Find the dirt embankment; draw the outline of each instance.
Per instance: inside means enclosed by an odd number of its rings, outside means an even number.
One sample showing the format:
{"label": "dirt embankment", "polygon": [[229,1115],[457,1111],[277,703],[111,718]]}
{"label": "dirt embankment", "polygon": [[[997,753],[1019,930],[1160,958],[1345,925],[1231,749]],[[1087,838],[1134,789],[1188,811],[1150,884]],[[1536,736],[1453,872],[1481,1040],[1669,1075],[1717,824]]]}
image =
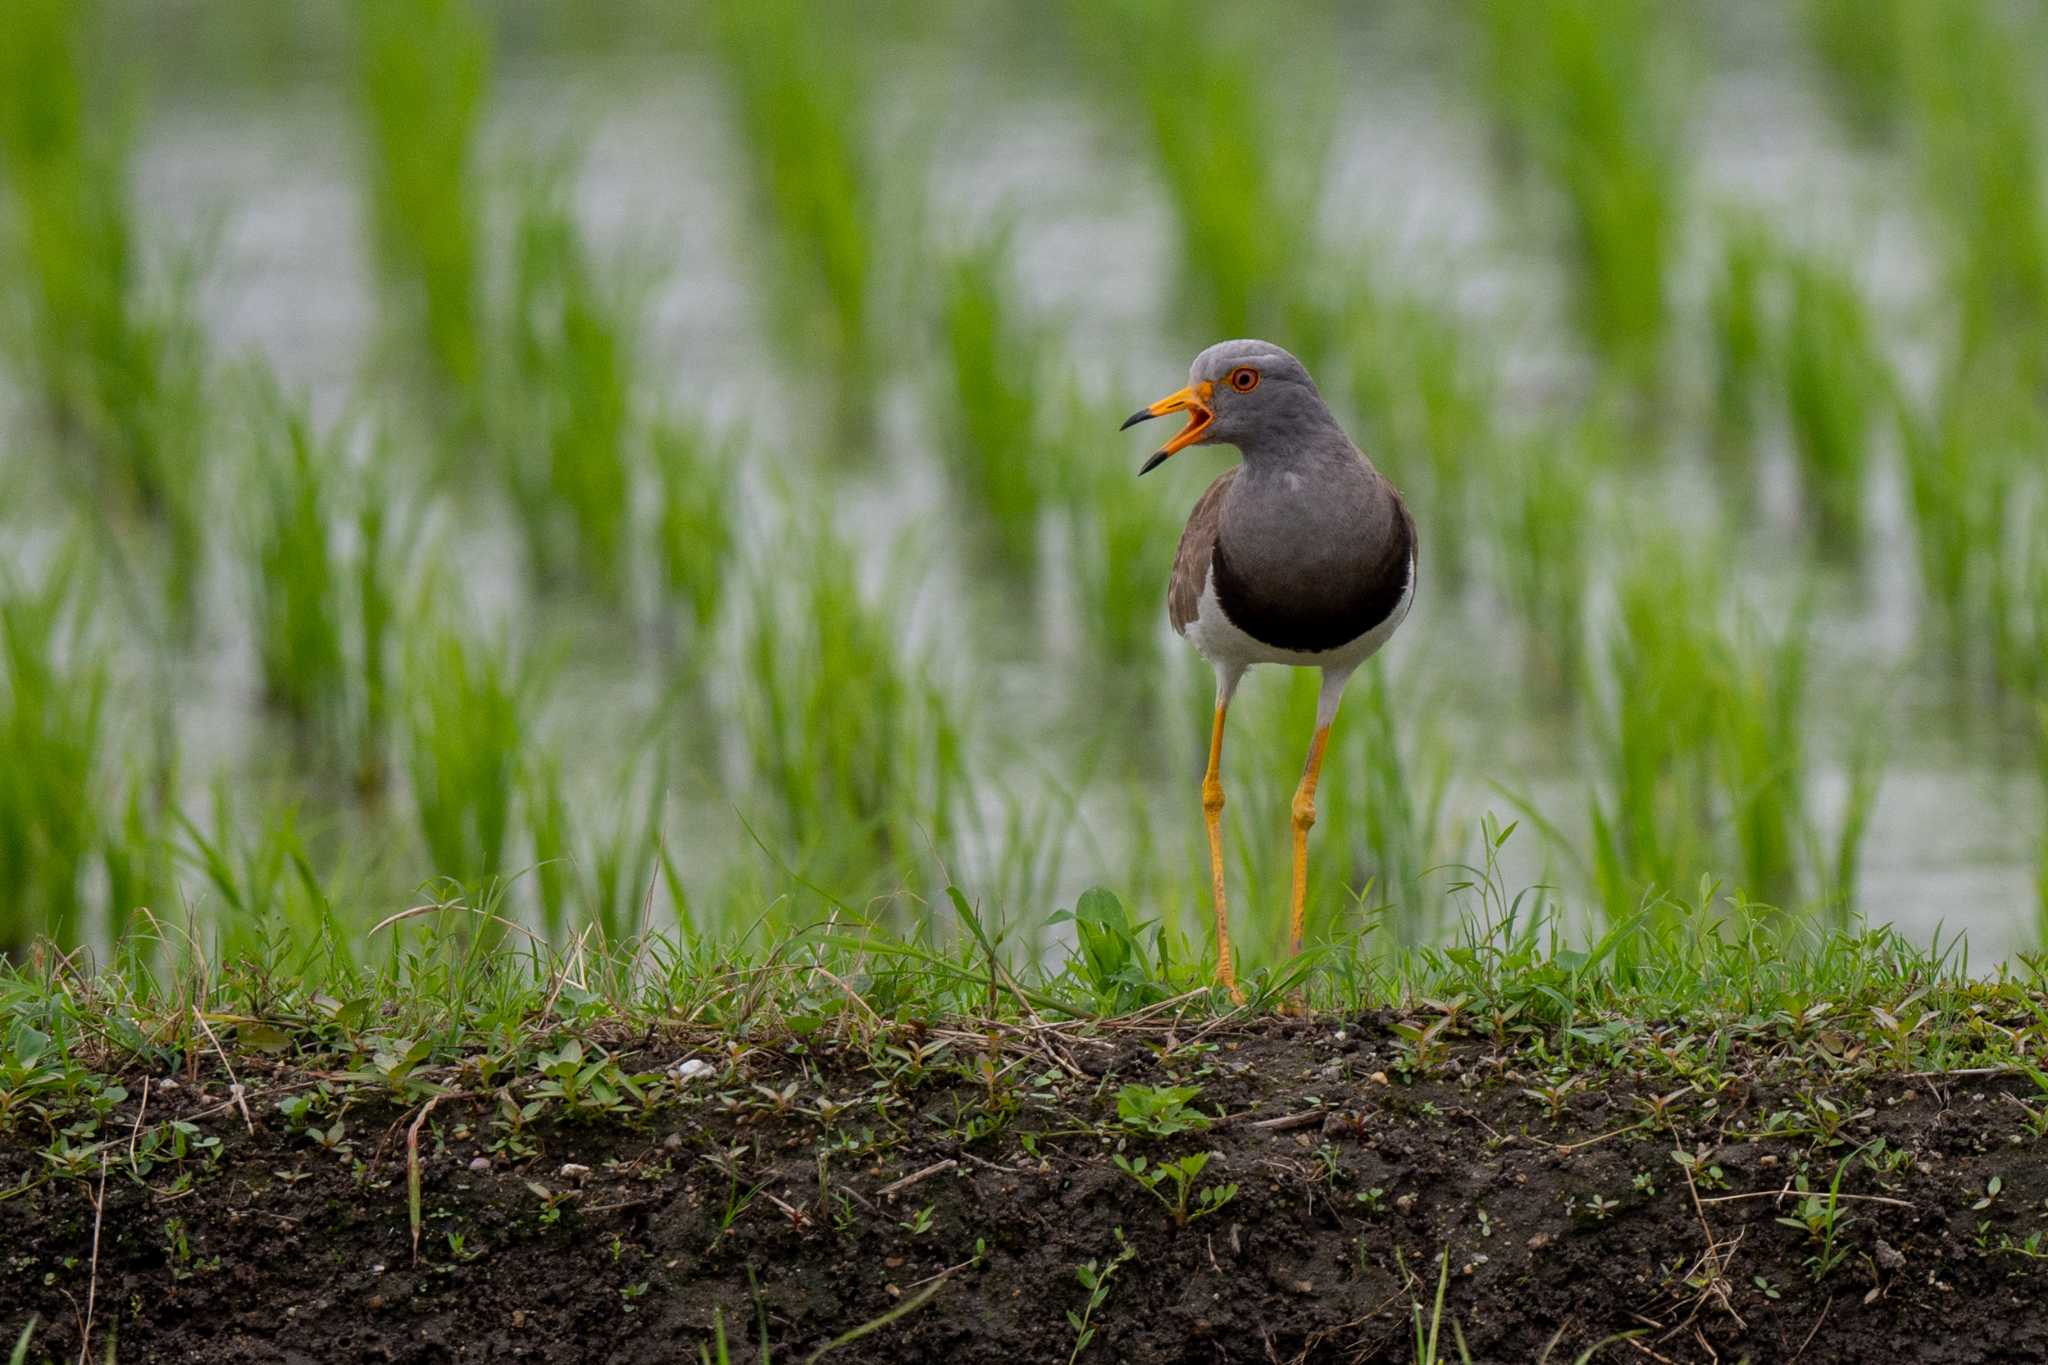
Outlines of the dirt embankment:
{"label": "dirt embankment", "polygon": [[2048,1226],[2048,1165],[2028,1079],[1869,1074],[1810,1083],[1727,1056],[1687,1077],[1625,1062],[1570,1073],[1529,1041],[1403,1036],[1379,1019],[1011,1036],[994,1048],[945,1032],[695,1053],[679,1044],[619,1048],[595,1080],[632,1079],[644,1097],[544,1093],[544,1072],[500,1079],[461,1073],[432,1109],[249,1057],[239,1067],[250,1115],[228,1100],[225,1077],[130,1077],[94,1133],[64,1138],[20,1112],[0,1143],[0,1328],[9,1346],[32,1314],[40,1320],[28,1359],[75,1359],[89,1311],[96,1359],[111,1341],[120,1361],[695,1361],[722,1318],[733,1360],[802,1361],[834,1341],[831,1362],[1013,1362],[1080,1361],[1413,1361],[1412,1306],[1442,1299],[1441,1350],[1454,1361],[1453,1322],[1477,1361],[1571,1361],[1605,1337],[1604,1361],[2028,1361],[2048,1358],[2041,1231]]}

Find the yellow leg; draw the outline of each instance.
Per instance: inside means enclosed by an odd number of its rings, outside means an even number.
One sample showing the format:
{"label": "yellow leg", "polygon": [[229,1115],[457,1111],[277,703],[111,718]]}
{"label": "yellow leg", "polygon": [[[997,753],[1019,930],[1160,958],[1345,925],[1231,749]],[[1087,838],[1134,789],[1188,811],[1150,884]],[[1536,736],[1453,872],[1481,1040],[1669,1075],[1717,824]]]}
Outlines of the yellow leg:
{"label": "yellow leg", "polygon": [[1226,888],[1221,829],[1224,794],[1220,774],[1223,739],[1228,697],[1220,694],[1215,708],[1208,762],[1202,790],[1202,801],[1209,849],[1215,914],[1219,980],[1225,986],[1234,1002],[1242,1003],[1244,998],[1236,979],[1228,927]]}
{"label": "yellow leg", "polygon": [[1307,875],[1307,833],[1316,820],[1315,795],[1329,732],[1328,722],[1316,728],[1302,777],[1292,803],[1293,842],[1292,846],[1291,951],[1298,955],[1303,945]]}

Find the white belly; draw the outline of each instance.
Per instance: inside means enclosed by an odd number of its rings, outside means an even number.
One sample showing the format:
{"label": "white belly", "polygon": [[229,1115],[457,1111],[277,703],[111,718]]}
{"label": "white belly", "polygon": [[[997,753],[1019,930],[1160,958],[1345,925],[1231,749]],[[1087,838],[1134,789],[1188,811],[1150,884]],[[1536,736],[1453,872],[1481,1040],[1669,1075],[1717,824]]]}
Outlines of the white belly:
{"label": "white belly", "polygon": [[1202,656],[1218,668],[1234,676],[1255,663],[1271,663],[1299,667],[1314,667],[1346,675],[1378,651],[1398,628],[1410,609],[1416,580],[1416,566],[1412,555],[1408,580],[1396,604],[1386,619],[1364,634],[1340,646],[1321,651],[1297,651],[1272,646],[1250,636],[1229,621],[1218,601],[1212,563],[1199,598],[1195,619],[1187,625],[1184,635]]}

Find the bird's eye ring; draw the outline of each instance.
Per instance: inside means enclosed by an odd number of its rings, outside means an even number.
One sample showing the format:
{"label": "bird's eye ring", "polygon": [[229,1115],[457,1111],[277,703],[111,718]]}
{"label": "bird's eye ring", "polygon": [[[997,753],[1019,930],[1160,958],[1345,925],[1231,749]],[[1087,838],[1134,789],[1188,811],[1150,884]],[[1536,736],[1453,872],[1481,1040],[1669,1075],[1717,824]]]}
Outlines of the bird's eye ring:
{"label": "bird's eye ring", "polygon": [[1229,375],[1228,381],[1232,388],[1241,393],[1247,393],[1255,389],[1260,381],[1260,374],[1256,369],[1247,366],[1238,368]]}

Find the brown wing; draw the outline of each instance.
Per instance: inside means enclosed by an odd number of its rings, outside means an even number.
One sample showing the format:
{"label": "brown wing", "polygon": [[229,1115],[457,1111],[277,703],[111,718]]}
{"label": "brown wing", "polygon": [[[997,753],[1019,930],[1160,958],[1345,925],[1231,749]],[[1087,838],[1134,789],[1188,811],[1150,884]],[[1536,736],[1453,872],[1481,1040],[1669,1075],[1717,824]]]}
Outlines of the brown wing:
{"label": "brown wing", "polygon": [[1198,613],[1198,603],[1208,575],[1220,529],[1225,496],[1240,467],[1233,466],[1218,477],[1196,503],[1178,545],[1170,578],[1168,597],[1169,619],[1176,633],[1183,634]]}

